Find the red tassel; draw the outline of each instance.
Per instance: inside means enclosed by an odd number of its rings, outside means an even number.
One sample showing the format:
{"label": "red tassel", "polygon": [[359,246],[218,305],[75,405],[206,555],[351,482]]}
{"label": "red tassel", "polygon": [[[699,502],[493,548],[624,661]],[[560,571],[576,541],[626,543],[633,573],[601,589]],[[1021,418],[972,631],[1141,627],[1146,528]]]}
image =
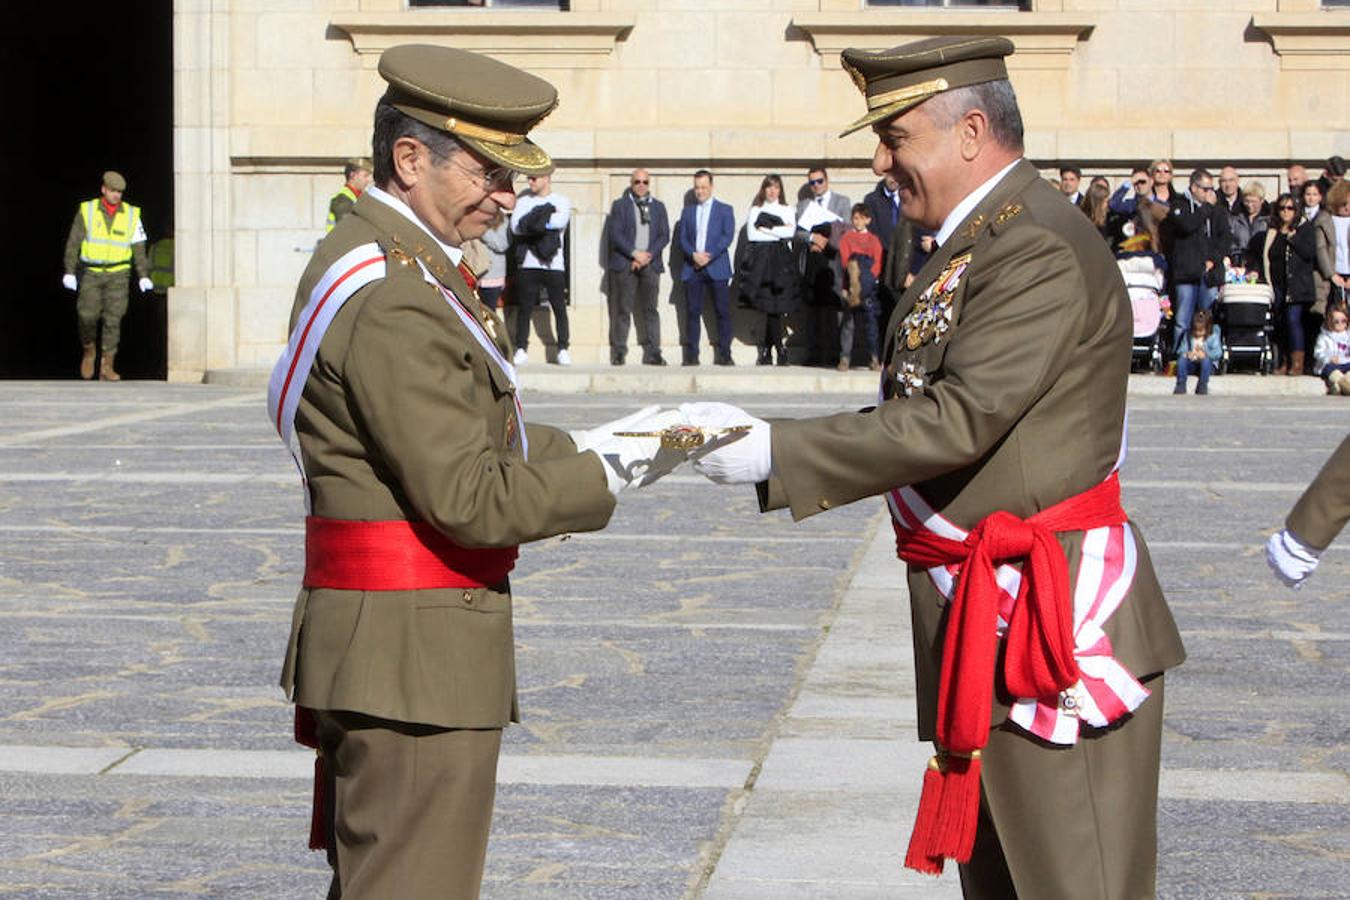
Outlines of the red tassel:
{"label": "red tassel", "polygon": [[325,823],[325,774],[324,759],[321,754],[316,754],[314,768],[314,779],[312,801],[311,824],[308,847],[312,850],[322,850],[327,849],[327,839]]}
{"label": "red tassel", "polygon": [[953,859],[959,863],[968,863],[972,853],[978,823],[981,765],[978,750],[971,757],[949,756],[946,761],[942,799],[930,848],[931,854]]}
{"label": "red tassel", "polygon": [[931,758],[923,780],[923,785],[915,823],[905,860],[905,866],[925,874],[941,875],[944,865],[943,856],[931,854],[929,849],[932,844],[944,791],[944,776],[937,756]]}

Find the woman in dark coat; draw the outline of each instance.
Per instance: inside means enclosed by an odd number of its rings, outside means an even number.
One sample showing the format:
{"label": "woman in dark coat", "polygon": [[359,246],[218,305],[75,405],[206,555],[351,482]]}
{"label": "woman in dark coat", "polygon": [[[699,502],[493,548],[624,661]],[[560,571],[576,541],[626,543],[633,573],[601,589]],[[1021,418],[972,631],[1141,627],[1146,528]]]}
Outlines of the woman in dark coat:
{"label": "woman in dark coat", "polygon": [[778,365],[787,365],[783,344],[783,321],[785,316],[797,308],[799,283],[791,247],[795,226],[795,211],[783,202],[783,184],[779,175],[765,175],[746,217],[744,250],[737,255],[736,290],[743,303],[764,314],[765,324],[757,361],[758,365],[771,365],[775,353]]}
{"label": "woman in dark coat", "polygon": [[1304,314],[1312,305],[1315,298],[1314,281],[1317,247],[1313,223],[1302,217],[1294,197],[1286,192],[1278,197],[1272,208],[1268,229],[1254,238],[1249,256],[1259,260],[1262,279],[1274,288],[1277,323],[1282,325],[1279,337],[1281,361],[1276,374],[1302,375],[1306,348],[1303,320]]}

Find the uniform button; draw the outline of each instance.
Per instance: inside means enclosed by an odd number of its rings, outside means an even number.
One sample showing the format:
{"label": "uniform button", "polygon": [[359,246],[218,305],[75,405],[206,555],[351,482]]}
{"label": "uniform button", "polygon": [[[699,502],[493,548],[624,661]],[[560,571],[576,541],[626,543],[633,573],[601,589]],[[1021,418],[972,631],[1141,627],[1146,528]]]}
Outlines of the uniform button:
{"label": "uniform button", "polygon": [[469,590],[464,590],[462,597],[464,604],[472,605],[474,601],[474,597],[473,592]]}
{"label": "uniform button", "polygon": [[831,502],[827,498],[822,498],[818,500],[818,504],[819,508],[823,510],[829,510],[832,506]]}

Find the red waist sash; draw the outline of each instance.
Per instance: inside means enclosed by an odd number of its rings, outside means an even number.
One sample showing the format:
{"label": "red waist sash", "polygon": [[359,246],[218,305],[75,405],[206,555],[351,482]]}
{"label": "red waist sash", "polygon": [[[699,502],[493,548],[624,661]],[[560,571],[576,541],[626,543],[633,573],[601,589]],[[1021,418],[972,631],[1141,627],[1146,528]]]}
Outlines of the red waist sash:
{"label": "red waist sash", "polygon": [[501,584],[513,568],[518,555],[518,547],[473,549],[460,547],[427,523],[400,520],[380,521],[341,520],[312,516],[306,518],[306,549],[304,587],[372,591],[416,590],[446,588],[482,588]]}
{"label": "red waist sash", "polygon": [[1054,536],[1055,532],[1084,531],[1124,523],[1128,519],[1120,503],[1119,477],[1114,473],[1103,482],[1023,520],[1001,510],[988,515],[959,542],[924,529],[911,530],[896,526],[899,557],[923,568],[961,563],[961,570],[948,612],[940,677],[936,729],[941,756],[931,760],[905,865],[926,872],[940,873],[944,857],[968,862],[973,845],[979,802],[980,751],[988,741],[998,644],[999,588],[995,573],[1000,563],[1023,563],[1016,603],[1008,623],[1003,671],[1007,688],[1014,696],[1036,698],[1054,695],[1078,682],[1080,674],[1074,653],[1073,610],[1067,558]]}

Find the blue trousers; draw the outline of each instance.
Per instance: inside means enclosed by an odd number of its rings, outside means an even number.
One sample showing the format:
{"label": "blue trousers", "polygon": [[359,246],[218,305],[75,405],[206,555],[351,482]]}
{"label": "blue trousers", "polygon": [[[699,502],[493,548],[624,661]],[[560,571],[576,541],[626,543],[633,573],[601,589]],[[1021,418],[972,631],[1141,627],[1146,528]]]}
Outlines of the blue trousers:
{"label": "blue trousers", "polygon": [[1177,385],[1184,390],[1186,386],[1188,376],[1193,373],[1198,374],[1197,388],[1206,387],[1212,372],[1213,364],[1207,355],[1196,361],[1190,360],[1184,355],[1179,355],[1177,361]]}
{"label": "blue trousers", "polygon": [[1174,325],[1172,346],[1175,353],[1186,333],[1190,332],[1194,313],[1198,310],[1209,311],[1217,298],[1218,289],[1199,282],[1182,282],[1173,285],[1174,295]]}
{"label": "blue trousers", "polygon": [[684,353],[687,359],[698,360],[701,329],[701,317],[705,293],[711,291],[719,331],[716,348],[719,354],[730,355],[732,335],[732,324],[727,281],[710,277],[705,270],[696,270],[690,279],[684,282],[686,302],[685,337]]}

